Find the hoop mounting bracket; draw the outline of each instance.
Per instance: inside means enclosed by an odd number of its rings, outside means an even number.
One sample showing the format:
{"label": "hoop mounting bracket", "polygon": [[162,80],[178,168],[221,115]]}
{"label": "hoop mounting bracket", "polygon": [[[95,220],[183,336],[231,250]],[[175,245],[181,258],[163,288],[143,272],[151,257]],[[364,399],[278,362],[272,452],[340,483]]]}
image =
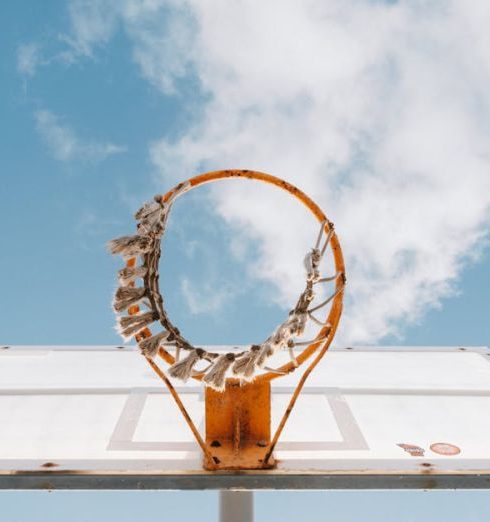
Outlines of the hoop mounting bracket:
{"label": "hoop mounting bracket", "polygon": [[255,381],[250,383],[242,384],[236,379],[228,379],[224,392],[218,392],[207,386],[205,393],[205,411],[206,443],[213,458],[214,462],[204,462],[204,468],[212,470],[263,469],[274,468],[274,462],[271,458],[264,467],[264,458],[270,446],[271,430],[271,386],[269,381]]}

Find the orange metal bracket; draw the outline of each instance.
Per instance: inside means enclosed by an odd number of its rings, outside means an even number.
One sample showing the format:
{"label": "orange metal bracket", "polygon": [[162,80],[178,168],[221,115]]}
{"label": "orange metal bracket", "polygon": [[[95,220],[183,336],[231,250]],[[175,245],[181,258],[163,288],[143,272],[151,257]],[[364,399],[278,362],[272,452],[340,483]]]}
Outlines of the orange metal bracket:
{"label": "orange metal bracket", "polygon": [[205,393],[205,409],[206,443],[213,455],[214,461],[210,467],[205,464],[207,469],[255,469],[274,466],[273,460],[264,461],[270,445],[271,403],[271,384],[267,381],[242,384],[236,379],[228,379],[224,392],[219,392],[207,387]]}

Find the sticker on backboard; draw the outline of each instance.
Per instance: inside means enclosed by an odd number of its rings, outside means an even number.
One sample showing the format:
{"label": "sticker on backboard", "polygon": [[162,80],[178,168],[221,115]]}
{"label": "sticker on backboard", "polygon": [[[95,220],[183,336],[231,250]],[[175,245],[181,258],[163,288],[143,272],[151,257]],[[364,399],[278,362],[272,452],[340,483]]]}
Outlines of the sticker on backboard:
{"label": "sticker on backboard", "polygon": [[412,456],[424,456],[425,450],[422,448],[416,445],[403,443],[398,443],[397,445]]}
{"label": "sticker on backboard", "polygon": [[449,456],[458,455],[461,451],[459,447],[455,445],[449,443],[443,442],[437,442],[439,443],[434,443],[430,445],[430,449],[434,452],[441,455]]}

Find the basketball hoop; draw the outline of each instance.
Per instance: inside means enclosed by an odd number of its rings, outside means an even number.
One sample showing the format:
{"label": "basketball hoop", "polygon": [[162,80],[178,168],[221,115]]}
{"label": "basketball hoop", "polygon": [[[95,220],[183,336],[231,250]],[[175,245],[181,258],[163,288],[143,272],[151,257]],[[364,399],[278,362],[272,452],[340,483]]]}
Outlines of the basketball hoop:
{"label": "basketball hoop", "polygon": [[[149,365],[168,388],[204,454],[204,467],[209,470],[226,469],[266,469],[274,466],[273,451],[308,376],[329,348],[340,320],[345,282],[345,269],[340,245],[332,224],[317,205],[301,191],[287,182],[268,174],[246,170],[225,170],[202,174],[180,184],[162,196],[155,196],[154,201],[145,204],[134,216],[138,222],[136,235],[118,238],[109,242],[109,250],[114,254],[122,255],[127,265],[118,273],[119,285],[112,305],[117,313],[128,313],[118,317],[118,329],[125,340],[135,338]],[[305,257],[306,279],[305,288],[287,317],[265,341],[238,352],[217,353],[192,345],[172,322],[165,308],[159,285],[159,264],[162,241],[173,202],[184,193],[203,184],[229,178],[237,178],[261,181],[285,190],[304,204],[321,224],[315,245]],[[312,357],[314,357],[301,377],[293,393],[288,406],[272,438],[270,431],[270,384],[272,380],[292,372]],[[203,440],[169,378],[185,381],[191,378],[202,381],[205,388],[206,434]],[[320,265],[328,248],[333,254],[335,273],[322,278]],[[330,284],[334,287],[330,295],[320,303],[314,305],[316,285]],[[314,340],[306,341],[300,339],[309,320],[321,327]],[[289,355],[289,361],[276,368],[269,366],[276,354],[285,350]],[[158,322],[164,329],[153,335],[148,326]],[[165,373],[156,361],[158,356],[171,366]],[[320,320],[315,313],[324,308],[329,308],[325,318]],[[144,281],[141,287],[134,286],[137,279]],[[302,351],[296,355],[295,350],[302,347]]]}

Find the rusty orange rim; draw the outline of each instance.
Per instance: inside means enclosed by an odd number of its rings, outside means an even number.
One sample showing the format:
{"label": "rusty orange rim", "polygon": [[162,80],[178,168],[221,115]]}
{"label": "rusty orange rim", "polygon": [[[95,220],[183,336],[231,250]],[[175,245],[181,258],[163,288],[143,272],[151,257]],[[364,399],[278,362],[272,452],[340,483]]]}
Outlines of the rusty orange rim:
{"label": "rusty orange rim", "polygon": [[[333,226],[319,206],[303,192],[293,185],[279,178],[266,173],[249,170],[241,170],[233,169],[207,172],[191,178],[186,182],[191,189],[209,183],[227,179],[248,179],[263,182],[277,187],[289,193],[303,204],[312,213],[319,223],[325,223],[325,232],[329,231]],[[336,290],[339,290],[333,300],[324,322],[332,326],[323,326],[318,333],[316,339],[327,338],[322,341],[314,342],[305,348],[296,358],[298,366],[307,360],[322,346],[322,355],[327,351],[335,335],[340,319],[342,311],[343,295],[342,287],[346,278],[336,278]],[[341,247],[335,230],[330,238],[330,248],[332,252],[336,273],[345,274],[345,267]],[[282,373],[266,372],[256,376],[255,381],[270,381],[293,371],[297,368],[292,361],[279,367],[275,370]],[[172,354],[160,347],[159,354],[170,366],[176,361]],[[150,328],[145,328],[136,337],[137,341],[151,336]],[[168,201],[178,188],[174,187],[161,197],[163,202]],[[133,314],[139,312],[139,308],[136,304],[129,309],[129,313]],[[134,266],[136,262],[136,257],[127,260],[127,266]],[[204,374],[197,374],[192,377],[197,380],[201,380]]]}

